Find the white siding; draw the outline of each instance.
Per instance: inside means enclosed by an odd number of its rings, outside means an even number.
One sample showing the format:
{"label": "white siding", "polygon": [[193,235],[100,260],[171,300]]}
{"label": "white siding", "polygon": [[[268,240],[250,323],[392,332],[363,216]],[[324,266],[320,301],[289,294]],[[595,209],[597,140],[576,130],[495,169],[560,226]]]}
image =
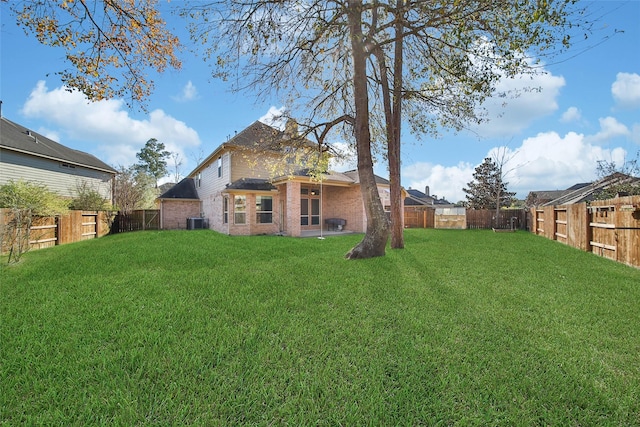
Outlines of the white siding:
{"label": "white siding", "polygon": [[22,179],[26,181],[42,183],[52,191],[65,197],[74,197],[77,186],[82,181],[87,182],[91,188],[99,192],[105,199],[112,200],[112,179],[114,175],[75,165],[71,167],[63,167],[66,163],[32,156],[7,150],[0,150],[0,185],[7,183],[11,180],[15,181]]}

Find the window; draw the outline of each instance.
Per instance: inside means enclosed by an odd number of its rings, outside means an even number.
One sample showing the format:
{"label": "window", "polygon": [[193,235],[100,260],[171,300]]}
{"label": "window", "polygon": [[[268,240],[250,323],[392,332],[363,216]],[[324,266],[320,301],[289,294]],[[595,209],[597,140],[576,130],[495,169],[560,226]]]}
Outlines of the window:
{"label": "window", "polygon": [[256,223],[261,224],[268,224],[272,223],[273,209],[272,200],[272,196],[256,196]]}
{"label": "window", "polygon": [[218,177],[222,177],[222,157],[219,157],[217,162],[218,172]]}
{"label": "window", "polygon": [[305,226],[309,225],[309,207],[308,203],[310,199],[304,198],[300,200],[301,204],[301,223],[299,223],[303,226]]}
{"label": "window", "polygon": [[223,199],[223,223],[226,224],[228,223],[229,213],[229,198],[226,196],[224,196]]}
{"label": "window", "polygon": [[246,196],[242,195],[236,195],[234,199],[234,224],[246,224]]}
{"label": "window", "polygon": [[195,183],[196,188],[200,188],[201,184],[201,173],[196,174]]}

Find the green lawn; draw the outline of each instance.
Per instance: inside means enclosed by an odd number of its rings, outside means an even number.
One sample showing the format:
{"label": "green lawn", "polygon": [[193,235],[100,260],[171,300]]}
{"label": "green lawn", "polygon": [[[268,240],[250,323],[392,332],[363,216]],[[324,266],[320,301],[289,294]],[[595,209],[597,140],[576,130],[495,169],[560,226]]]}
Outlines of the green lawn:
{"label": "green lawn", "polygon": [[32,252],[18,265],[2,266],[0,288],[0,423],[8,425],[372,425],[581,425],[640,425],[640,271],[530,234],[481,231],[406,230],[406,250],[388,252],[384,258],[347,262],[342,256],[362,237],[356,235],[319,239],[223,236],[207,230],[129,233]]}

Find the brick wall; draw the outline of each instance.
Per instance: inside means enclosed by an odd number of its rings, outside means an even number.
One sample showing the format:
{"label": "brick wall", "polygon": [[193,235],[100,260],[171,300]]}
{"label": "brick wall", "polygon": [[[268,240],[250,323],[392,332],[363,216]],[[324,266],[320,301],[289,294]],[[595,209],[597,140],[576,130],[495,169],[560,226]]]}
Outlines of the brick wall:
{"label": "brick wall", "polygon": [[192,217],[199,217],[201,212],[200,207],[200,201],[171,200],[162,200],[161,204],[162,222],[162,229],[186,229],[187,223],[187,218]]}
{"label": "brick wall", "polygon": [[357,232],[364,232],[366,228],[364,218],[364,208],[359,185],[350,187],[327,187],[323,200],[323,214],[324,218],[341,218],[347,220],[345,230]]}

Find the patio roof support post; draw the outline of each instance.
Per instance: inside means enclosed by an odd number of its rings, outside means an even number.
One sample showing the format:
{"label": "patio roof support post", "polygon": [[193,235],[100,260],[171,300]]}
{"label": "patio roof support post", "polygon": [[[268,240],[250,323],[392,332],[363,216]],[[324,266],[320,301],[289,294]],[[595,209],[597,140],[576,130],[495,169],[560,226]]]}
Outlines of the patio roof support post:
{"label": "patio roof support post", "polygon": [[290,236],[297,237],[301,237],[300,210],[300,182],[292,181],[287,181],[286,186],[286,215],[287,219],[286,224],[287,228],[287,232]]}

